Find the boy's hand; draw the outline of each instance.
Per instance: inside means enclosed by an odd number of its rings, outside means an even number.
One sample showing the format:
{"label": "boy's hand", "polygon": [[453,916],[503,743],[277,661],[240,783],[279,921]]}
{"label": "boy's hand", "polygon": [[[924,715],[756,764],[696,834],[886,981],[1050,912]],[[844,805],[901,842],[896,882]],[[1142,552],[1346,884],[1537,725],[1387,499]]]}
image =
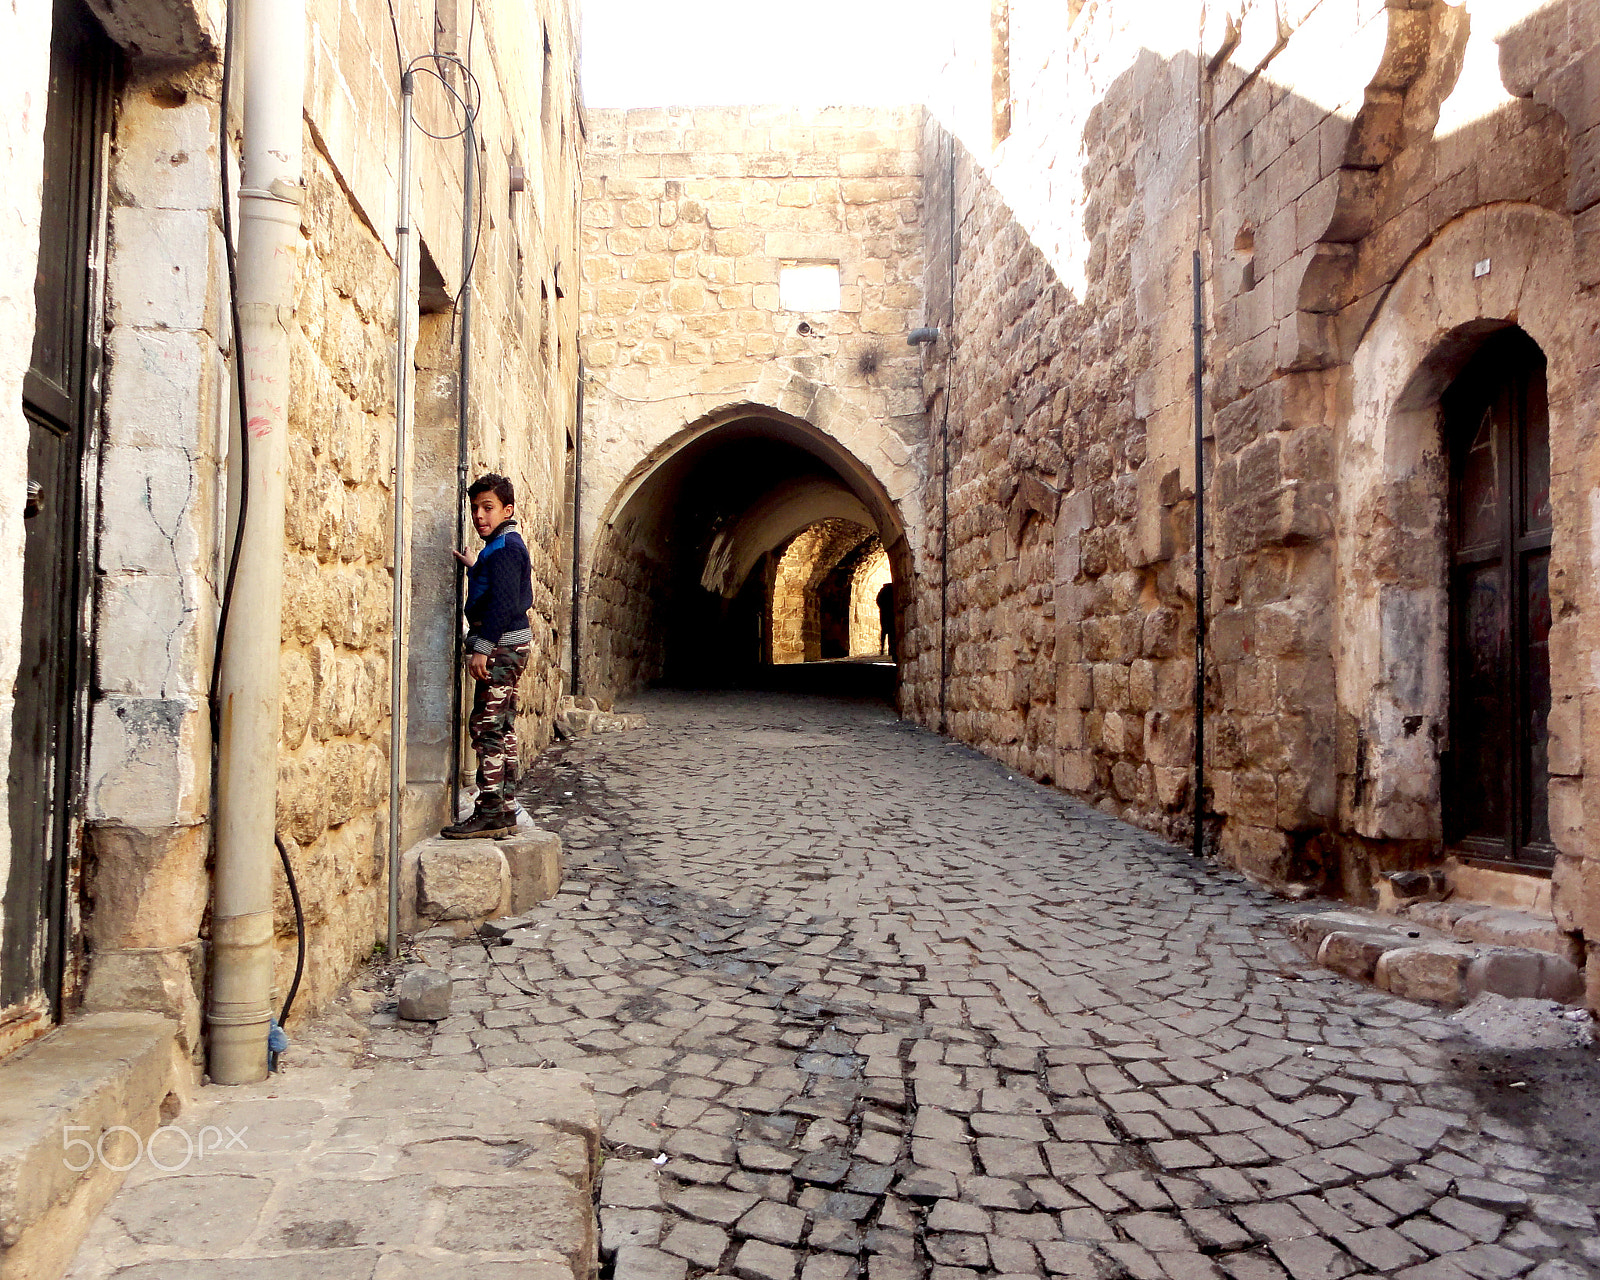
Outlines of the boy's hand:
{"label": "boy's hand", "polygon": [[473,566],[477,558],[477,552],[452,549],[452,554],[460,563],[469,568]]}
{"label": "boy's hand", "polygon": [[475,652],[469,657],[468,669],[471,676],[478,681],[485,682],[489,680],[489,660],[487,655]]}

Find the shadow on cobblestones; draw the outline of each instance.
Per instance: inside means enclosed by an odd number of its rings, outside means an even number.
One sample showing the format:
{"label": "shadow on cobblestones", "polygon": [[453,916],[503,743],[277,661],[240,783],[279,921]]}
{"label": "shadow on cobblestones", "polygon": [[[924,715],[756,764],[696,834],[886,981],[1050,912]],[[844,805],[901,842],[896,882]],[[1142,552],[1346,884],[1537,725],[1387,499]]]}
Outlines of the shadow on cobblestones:
{"label": "shadow on cobblestones", "polygon": [[459,1013],[432,1033],[394,1032],[386,1052],[425,1067],[566,1066],[594,1077],[609,1152],[599,1200],[603,1251],[615,1280],[678,1280],[723,1273],[749,1280],[974,1280],[979,1276],[1316,1278],[1387,1274],[1417,1280],[1600,1275],[1593,1209],[1600,1197],[1595,1128],[1559,1120],[1596,1082],[1593,1057],[1525,1063],[1477,1049],[1438,1011],[1301,967],[1282,931],[1300,909],[956,746],[896,721],[883,706],[767,695],[675,694],[647,698],[648,730],[552,750],[526,778],[524,799],[537,821],[562,833],[570,861],[560,897],[499,945],[463,944],[438,957],[457,979]]}

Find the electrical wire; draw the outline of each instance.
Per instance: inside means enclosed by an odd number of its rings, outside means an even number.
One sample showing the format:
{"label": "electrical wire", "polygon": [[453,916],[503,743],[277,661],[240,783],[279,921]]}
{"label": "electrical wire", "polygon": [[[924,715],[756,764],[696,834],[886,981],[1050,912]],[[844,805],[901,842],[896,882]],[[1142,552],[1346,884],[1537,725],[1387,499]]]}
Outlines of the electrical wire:
{"label": "electrical wire", "polygon": [[248,510],[249,432],[246,428],[246,392],[247,378],[242,347],[242,329],[239,310],[235,235],[228,181],[229,106],[233,75],[234,45],[230,3],[229,32],[224,49],[218,125],[219,186],[235,376],[239,425],[238,471],[243,480],[239,487],[239,505],[220,598],[209,692],[210,722],[214,763],[220,729],[220,691],[223,651]]}
{"label": "electrical wire", "polygon": [[283,839],[275,833],[274,838],[285,874],[296,921],[297,955],[295,971],[278,1019],[279,1027],[285,1026],[300,985],[305,965],[307,947],[303,907],[289,855]]}

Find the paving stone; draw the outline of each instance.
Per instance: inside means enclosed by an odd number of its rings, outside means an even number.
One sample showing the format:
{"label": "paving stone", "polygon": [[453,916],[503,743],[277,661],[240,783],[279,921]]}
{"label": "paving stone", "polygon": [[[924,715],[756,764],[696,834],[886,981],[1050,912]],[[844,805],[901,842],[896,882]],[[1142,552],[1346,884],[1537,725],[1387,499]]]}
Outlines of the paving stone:
{"label": "paving stone", "polygon": [[1036,1249],[1048,1273],[1078,1280],[1089,1278],[1095,1280],[1115,1274],[1106,1256],[1093,1246],[1076,1242],[1041,1242]]}
{"label": "paving stone", "polygon": [[757,1204],[738,1220],[735,1230],[742,1235],[768,1241],[776,1244],[791,1245],[799,1242],[806,1222],[806,1213],[790,1206],[767,1201]]}
{"label": "paving stone", "polygon": [[601,1242],[602,1253],[613,1254],[623,1247],[632,1246],[654,1247],[660,1243],[663,1216],[657,1212],[633,1209],[602,1209],[600,1214]]}
{"label": "paving stone", "polygon": [[1426,1255],[1415,1243],[1387,1227],[1373,1227],[1366,1230],[1339,1234],[1336,1238],[1339,1244],[1363,1264],[1381,1273],[1391,1273],[1422,1259]]}
{"label": "paving stone", "polygon": [[719,1228],[703,1223],[688,1221],[681,1221],[672,1227],[661,1244],[662,1251],[682,1258],[698,1268],[714,1269],[720,1261],[729,1242],[729,1235]]}
{"label": "paving stone", "polygon": [[640,1246],[627,1246],[618,1250],[615,1261],[614,1280],[686,1280],[688,1265],[684,1259],[670,1255],[657,1249]]}
{"label": "paving stone", "polygon": [[1162,1213],[1144,1212],[1124,1215],[1118,1219],[1117,1226],[1136,1242],[1155,1252],[1181,1252],[1193,1248],[1193,1241],[1182,1223],[1176,1216]]}
{"label": "paving stone", "polygon": [[863,1250],[863,1241],[859,1223],[852,1220],[829,1216],[819,1209],[820,1216],[815,1217],[807,1237],[810,1247],[828,1250],[843,1254],[857,1254]]}
{"label": "paving stone", "polygon": [[1529,1202],[1533,1214],[1539,1221],[1551,1225],[1589,1231],[1595,1230],[1596,1220],[1594,1211],[1578,1201],[1566,1196],[1542,1194],[1531,1195]]}
{"label": "paving stone", "polygon": [[747,1240],[739,1249],[733,1264],[733,1272],[744,1280],[794,1280],[798,1259],[795,1251],[759,1240]]}
{"label": "paving stone", "polygon": [[965,1232],[984,1234],[992,1230],[993,1222],[990,1214],[975,1206],[950,1199],[937,1201],[927,1216],[927,1230],[939,1232]]}
{"label": "paving stone", "polygon": [[728,1225],[734,1223],[757,1202],[758,1197],[753,1194],[726,1189],[693,1187],[679,1189],[668,1194],[665,1199],[671,1208],[692,1218],[719,1225]]}
{"label": "paving stone", "polygon": [[737,1156],[739,1164],[748,1169],[770,1172],[787,1172],[795,1165],[797,1158],[794,1154],[774,1147],[760,1144],[746,1144],[738,1147]]}
{"label": "paving stone", "polygon": [[1040,1268],[1038,1256],[1032,1244],[1027,1241],[991,1235],[986,1240],[992,1268],[1001,1276],[1037,1275]]}
{"label": "paving stone", "polygon": [[801,1280],[853,1280],[859,1270],[858,1264],[850,1259],[830,1254],[812,1254],[804,1262],[801,1273]]}
{"label": "paving stone", "polygon": [[954,1174],[944,1170],[913,1167],[899,1181],[897,1188],[900,1194],[916,1200],[930,1201],[942,1198],[956,1198],[959,1194],[959,1182]]}
{"label": "paving stone", "polygon": [[850,1168],[849,1156],[832,1149],[823,1149],[809,1153],[793,1166],[791,1173],[797,1180],[825,1186],[833,1186],[843,1180]]}
{"label": "paving stone", "polygon": [[937,1263],[956,1267],[985,1268],[989,1262],[987,1244],[983,1236],[957,1233],[944,1233],[930,1232],[925,1241],[928,1254]]}

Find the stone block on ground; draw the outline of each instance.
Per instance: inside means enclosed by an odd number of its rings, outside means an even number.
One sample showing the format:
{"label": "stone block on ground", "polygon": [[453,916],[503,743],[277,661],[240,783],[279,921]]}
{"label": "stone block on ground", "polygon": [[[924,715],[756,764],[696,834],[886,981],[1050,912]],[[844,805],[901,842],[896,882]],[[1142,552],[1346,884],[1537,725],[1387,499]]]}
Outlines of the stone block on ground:
{"label": "stone block on ground", "polygon": [[425,966],[417,966],[404,973],[397,984],[398,1012],[401,1018],[410,1021],[441,1021],[450,1015],[452,980],[442,971]]}
{"label": "stone block on ground", "polygon": [[1378,959],[1374,980],[1378,987],[1403,998],[1453,1004],[1466,1000],[1466,972],[1476,953],[1473,948],[1457,943],[1431,943],[1417,946],[1396,948],[1386,952]]}
{"label": "stone block on ground", "polygon": [[1540,950],[1509,947],[1480,947],[1467,972],[1465,985],[1468,998],[1488,993],[1514,998],[1550,999],[1562,1003],[1571,1003],[1582,999],[1584,987],[1582,972],[1566,958]]}
{"label": "stone block on ground", "polygon": [[516,835],[496,842],[508,865],[510,887],[509,894],[509,911],[520,915],[556,895],[560,887],[562,872],[562,847],[560,837],[544,830],[520,828]]}
{"label": "stone block on ground", "polygon": [[599,733],[620,732],[644,727],[647,719],[639,713],[614,713],[610,701],[584,697],[562,697],[554,723],[558,736],[569,739],[587,737]]}
{"label": "stone block on ground", "polygon": [[417,858],[416,904],[418,917],[430,921],[483,920],[504,914],[510,887],[510,872],[506,857],[494,842],[487,840],[449,840],[440,838],[423,842]]}
{"label": "stone block on ground", "polygon": [[1547,952],[1576,965],[1582,962],[1582,946],[1577,936],[1564,930],[1549,916],[1481,903],[1446,901],[1418,903],[1405,908],[1406,917],[1464,940],[1494,946],[1519,948]]}
{"label": "stone block on ground", "polygon": [[1332,911],[1295,916],[1288,925],[1289,935],[1310,959],[1316,960],[1324,940],[1332,933],[1364,930],[1384,927],[1392,923],[1372,913],[1349,911]]}
{"label": "stone block on ground", "polygon": [[1325,936],[1317,955],[1318,964],[1361,981],[1372,981],[1380,958],[1385,952],[1410,946],[1415,940],[1399,930],[1370,930],[1335,931]]}
{"label": "stone block on ground", "polygon": [[[0,1275],[61,1275],[100,1207],[137,1160],[136,1140],[140,1142],[162,1123],[161,1104],[171,1094],[188,1092],[176,1048],[178,1027],[170,1020],[148,1012],[85,1014],[0,1063]],[[108,1158],[83,1161],[76,1149],[63,1149],[72,1136],[103,1145]],[[111,1123],[127,1126],[129,1133],[109,1132]]]}

